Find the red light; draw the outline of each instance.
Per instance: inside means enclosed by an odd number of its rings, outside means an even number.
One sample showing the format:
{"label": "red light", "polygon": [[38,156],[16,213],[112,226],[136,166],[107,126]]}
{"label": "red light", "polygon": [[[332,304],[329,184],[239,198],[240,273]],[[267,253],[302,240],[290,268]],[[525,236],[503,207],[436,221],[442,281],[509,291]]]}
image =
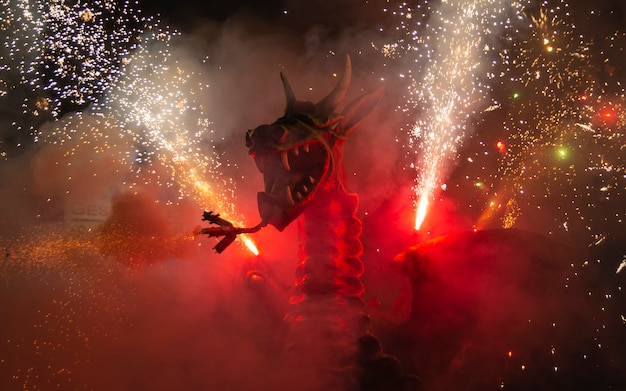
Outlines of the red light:
{"label": "red light", "polygon": [[506,146],[504,142],[500,141],[499,140],[496,144],[496,146],[499,152],[503,154],[506,152]]}
{"label": "red light", "polygon": [[612,105],[605,105],[599,109],[599,118],[607,125],[612,125],[617,119],[619,115],[618,109],[619,108]]}

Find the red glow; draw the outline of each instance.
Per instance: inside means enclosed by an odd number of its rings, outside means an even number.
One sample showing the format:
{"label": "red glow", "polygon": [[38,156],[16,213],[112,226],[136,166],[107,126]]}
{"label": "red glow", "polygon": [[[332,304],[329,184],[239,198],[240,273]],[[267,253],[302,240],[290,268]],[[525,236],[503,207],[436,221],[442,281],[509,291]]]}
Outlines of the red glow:
{"label": "red glow", "polygon": [[250,271],[246,272],[246,277],[248,280],[257,281],[263,281],[264,279],[263,275],[261,274],[256,270],[248,270]]}
{"label": "red glow", "polygon": [[598,115],[601,121],[606,125],[613,125],[616,121],[620,114],[619,110],[620,108],[611,104],[607,104],[602,106],[599,110]]}
{"label": "red glow", "polygon": [[502,154],[506,153],[506,144],[504,142],[500,141],[499,140],[496,144],[496,146],[499,152]]}

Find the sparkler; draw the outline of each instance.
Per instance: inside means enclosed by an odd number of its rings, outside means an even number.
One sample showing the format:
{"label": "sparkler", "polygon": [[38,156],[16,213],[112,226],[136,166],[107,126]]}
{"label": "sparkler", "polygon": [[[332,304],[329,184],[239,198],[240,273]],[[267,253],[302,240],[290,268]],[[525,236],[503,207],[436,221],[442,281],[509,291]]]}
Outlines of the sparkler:
{"label": "sparkler", "polygon": [[[467,157],[468,167],[476,167],[467,178],[471,185],[481,182],[480,200],[484,210],[477,224],[480,229],[499,217],[502,227],[513,227],[531,208],[539,208],[546,199],[570,197],[570,204],[559,207],[563,214],[556,230],[550,229],[549,234],[582,223],[581,230],[601,234],[600,221],[588,215],[597,211],[586,206],[595,204],[592,188],[572,198],[564,189],[555,188],[554,178],[563,177],[572,186],[575,178],[595,173],[603,177],[601,188],[607,199],[614,199],[622,187],[618,173],[625,169],[618,154],[623,138],[625,92],[620,84],[598,83],[591,61],[590,44],[579,31],[573,20],[571,7],[564,1],[543,1],[536,6],[524,1],[505,5],[492,1],[459,2],[445,1],[436,9],[425,2],[412,9],[406,2],[387,12],[397,19],[397,41],[379,48],[385,56],[401,59],[408,67],[400,75],[410,80],[404,106],[399,109],[418,119],[409,127],[407,149],[415,155],[410,167],[417,172],[415,190],[416,230],[420,227],[437,192],[446,189],[445,180],[451,165],[456,164],[460,143],[477,141],[483,151]],[[488,134],[482,134],[470,141],[474,128],[481,120],[501,117],[504,131],[497,141],[484,141]],[[607,56],[603,63],[610,64],[608,51],[618,52],[626,39],[622,31],[603,38],[601,56]],[[604,221],[620,221],[625,218],[621,210]],[[607,79],[614,71],[613,65],[604,65]],[[494,163],[498,165],[495,173],[488,170]],[[538,189],[546,189],[544,194],[537,194]]]}
{"label": "sparkler", "polygon": [[[480,109],[487,109],[490,76],[484,60],[496,52],[490,43],[496,33],[510,26],[509,13],[518,11],[498,1],[478,0],[470,1],[444,0],[436,10],[426,6],[432,13],[431,18],[426,21],[427,12],[423,12],[420,17],[414,18],[414,10],[403,3],[394,14],[403,17],[398,30],[409,31],[396,44],[384,46],[383,51],[386,55],[411,55],[414,64],[427,63],[423,78],[419,79],[420,72],[410,72],[412,79],[407,106],[422,107],[424,111],[410,132],[409,147],[419,156],[415,165],[417,176],[415,188],[417,200],[415,229],[419,230],[426,216],[429,202],[434,196],[437,188],[445,177],[451,161],[456,158],[457,148],[468,135],[470,118]],[[407,53],[399,53],[398,48],[403,48]]]}
{"label": "sparkler", "polygon": [[[205,60],[195,66],[188,61],[184,65],[177,59],[182,57],[172,51],[177,34],[156,29],[142,39],[150,45],[139,46],[128,59],[123,76],[98,109],[113,114],[137,142],[149,151],[138,158],[138,163],[155,159],[167,167],[170,174],[168,182],[159,184],[170,188],[176,183],[181,198],[190,197],[199,203],[217,209],[237,225],[242,225],[243,218],[235,212],[233,203],[227,201],[234,199],[235,180],[225,177],[220,170],[222,157],[216,150],[218,140],[213,139],[214,130],[205,108],[210,105],[205,93],[210,87],[200,69],[204,65]],[[252,240],[244,236],[243,243],[255,256],[259,252]]]}
{"label": "sparkler", "polygon": [[[212,133],[211,122],[205,113],[205,108],[210,103],[202,101],[203,92],[209,88],[201,72],[196,70],[189,71],[176,60],[172,59],[172,52],[168,49],[174,36],[159,31],[148,40],[151,44],[151,51],[140,47],[129,60],[126,71],[127,75],[115,87],[102,108],[117,113],[116,117],[124,119],[127,129],[133,123],[142,125],[148,129],[148,139],[159,162],[168,166],[171,174],[171,180],[177,183],[181,197],[190,197],[203,205],[210,205],[219,210],[238,225],[242,224],[243,219],[235,212],[233,204],[226,200],[234,199],[234,191],[236,184],[232,178],[225,178],[219,170],[221,163],[221,156],[215,151],[216,141],[206,136]],[[241,241],[255,256],[259,253],[254,243],[249,237],[243,236]],[[210,183],[205,180],[206,175],[211,178]]]}
{"label": "sparkler", "polygon": [[[21,104],[24,115],[54,119],[73,109],[83,109],[90,117],[99,118],[96,124],[80,115],[42,132],[34,120],[29,130],[35,141],[46,143],[65,143],[77,135],[76,127],[86,126],[96,130],[88,137],[96,150],[111,148],[111,132],[123,132],[127,140],[118,145],[115,160],[138,173],[149,170],[150,165],[156,162],[165,167],[170,174],[153,178],[158,186],[177,189],[178,199],[191,198],[201,205],[215,207],[239,225],[243,219],[228,200],[234,199],[235,181],[223,176],[221,169],[224,158],[217,150],[220,140],[215,140],[211,122],[205,108],[209,106],[207,77],[199,71],[204,62],[192,69],[190,59],[183,64],[179,59],[189,57],[175,51],[174,42],[180,35],[177,31],[161,28],[157,20],[143,15],[132,1],[100,0],[87,3],[68,4],[63,1],[47,1],[1,0],[0,32],[5,38],[7,54],[0,54],[0,98],[9,101],[14,90],[22,86],[33,91]],[[245,237],[244,243],[254,254],[259,252],[250,239]],[[69,155],[75,154],[77,150],[68,150]],[[139,185],[134,181],[129,188]]]}

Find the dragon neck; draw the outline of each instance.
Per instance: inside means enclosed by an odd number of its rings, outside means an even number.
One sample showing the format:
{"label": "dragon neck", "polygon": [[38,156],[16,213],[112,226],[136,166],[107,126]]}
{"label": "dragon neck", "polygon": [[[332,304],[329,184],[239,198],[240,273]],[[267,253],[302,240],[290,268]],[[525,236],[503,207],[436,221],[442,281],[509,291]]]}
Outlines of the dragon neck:
{"label": "dragon neck", "polygon": [[342,186],[330,185],[320,191],[314,200],[308,205],[299,221],[299,239],[298,264],[296,279],[296,285],[301,296],[337,296],[346,299],[360,299],[364,291],[360,278],[363,271],[363,265],[361,258],[363,248],[360,238],[362,228],[361,221],[357,218],[356,213],[358,206],[358,196],[347,192]]}
{"label": "dragon neck", "polygon": [[356,216],[358,197],[345,191],[341,186],[329,185],[320,191],[298,219],[299,243],[295,290],[287,316],[290,326],[291,341],[296,350],[303,349],[316,354],[307,354],[307,357],[319,357],[322,361],[317,366],[333,368],[332,371],[318,373],[324,389],[335,390],[353,389],[355,384],[348,384],[355,379],[354,364],[358,356],[358,338],[369,330],[369,319],[365,313],[365,305],[362,297],[364,290],[360,277],[363,272],[361,257],[363,247],[360,238],[362,228],[361,222]]}

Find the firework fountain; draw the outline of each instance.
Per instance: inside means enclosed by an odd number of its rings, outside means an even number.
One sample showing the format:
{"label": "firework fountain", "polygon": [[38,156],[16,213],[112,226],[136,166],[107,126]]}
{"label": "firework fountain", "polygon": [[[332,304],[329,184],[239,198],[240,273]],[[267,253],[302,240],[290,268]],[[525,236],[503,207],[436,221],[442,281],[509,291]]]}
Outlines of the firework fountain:
{"label": "firework fountain", "polygon": [[[142,15],[136,4],[128,2],[105,1],[70,6],[62,2],[37,2],[33,4],[18,2],[4,4],[3,29],[7,37],[8,52],[4,57],[5,100],[11,100],[15,86],[7,85],[15,77],[34,91],[34,96],[27,96],[21,104],[24,116],[56,118],[69,109],[83,109],[73,119],[63,119],[60,124],[38,129],[34,120],[26,130],[16,124],[18,131],[30,133],[37,142],[68,148],[62,161],[55,161],[55,165],[71,165],[72,156],[93,147],[97,153],[117,154],[110,159],[139,174],[153,161],[163,165],[167,172],[164,176],[144,177],[143,182],[130,178],[122,184],[130,192],[153,181],[157,187],[172,188],[177,195],[167,197],[161,202],[174,203],[183,198],[191,198],[201,204],[217,206],[229,218],[241,223],[241,218],[227,200],[232,199],[236,183],[221,174],[221,155],[217,150],[218,140],[210,135],[214,132],[206,107],[207,78],[199,71],[206,58],[181,64],[176,50],[183,50],[176,41],[181,35],[174,30],[162,28],[154,18]],[[111,145],[110,140],[118,137],[115,132],[125,133],[124,140],[115,140],[121,145]],[[258,251],[250,239],[244,237],[244,242],[253,253]],[[72,176],[64,179],[70,194]],[[81,133],[81,127],[91,127],[92,131]]]}
{"label": "firework fountain", "polygon": [[511,5],[496,1],[446,1],[435,7],[425,3],[415,8],[403,2],[396,10],[386,10],[401,20],[397,29],[404,34],[397,42],[385,45],[380,49],[388,57],[409,57],[408,63],[415,63],[415,68],[408,73],[410,85],[404,110],[412,111],[419,109],[418,118],[410,129],[409,148],[415,151],[416,161],[412,164],[417,174],[415,189],[416,197],[415,205],[416,209],[415,229],[419,230],[426,217],[430,202],[436,196],[438,188],[445,187],[446,177],[457,157],[459,147],[472,131],[478,113],[496,108],[498,104],[490,95],[490,81],[494,78],[492,58],[502,49],[495,38],[514,28],[513,22],[519,19],[520,3]]}

